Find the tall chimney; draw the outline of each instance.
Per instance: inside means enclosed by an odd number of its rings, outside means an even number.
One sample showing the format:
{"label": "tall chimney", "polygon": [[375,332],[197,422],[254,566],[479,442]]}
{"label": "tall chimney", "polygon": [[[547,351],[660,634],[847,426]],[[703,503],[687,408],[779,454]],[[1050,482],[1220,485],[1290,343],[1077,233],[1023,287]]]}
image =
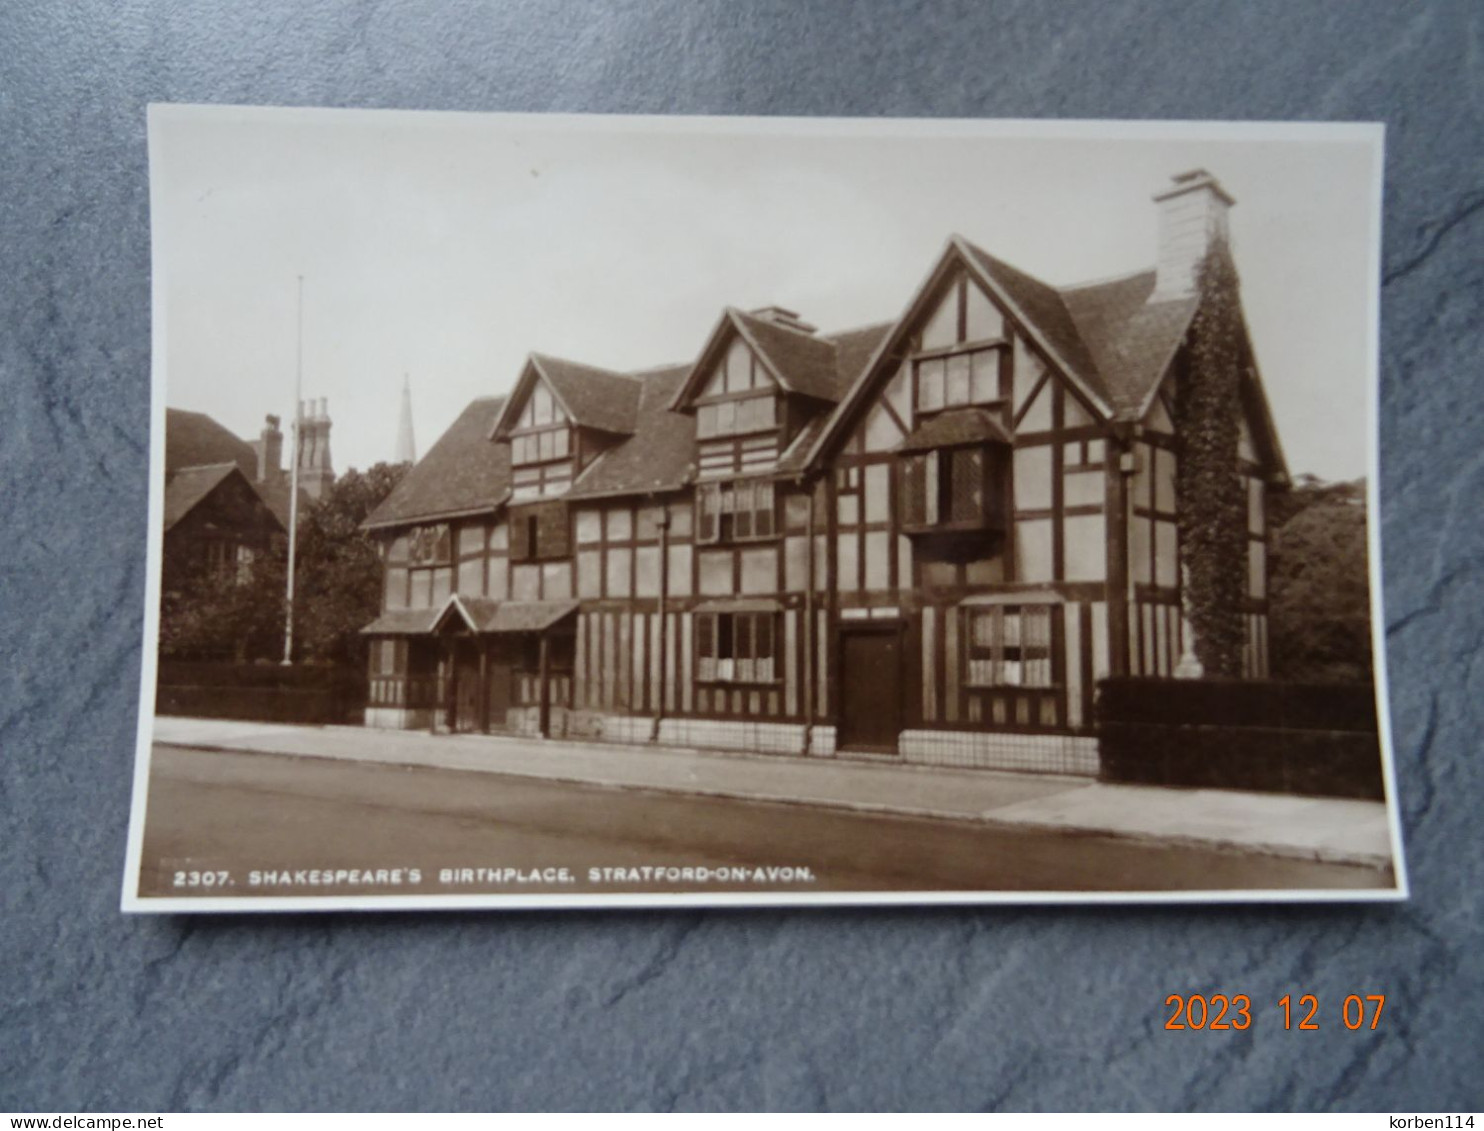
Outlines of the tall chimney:
{"label": "tall chimney", "polygon": [[1156,284],[1151,300],[1187,298],[1196,294],[1199,265],[1213,243],[1229,238],[1228,211],[1235,201],[1205,169],[1195,169],[1173,176],[1170,188],[1154,196],[1159,212],[1158,257],[1156,267]]}
{"label": "tall chimney", "polygon": [[282,461],[283,434],[280,428],[280,417],[271,414],[266,416],[257,449],[258,459],[257,482],[264,483],[276,480],[282,473]]}

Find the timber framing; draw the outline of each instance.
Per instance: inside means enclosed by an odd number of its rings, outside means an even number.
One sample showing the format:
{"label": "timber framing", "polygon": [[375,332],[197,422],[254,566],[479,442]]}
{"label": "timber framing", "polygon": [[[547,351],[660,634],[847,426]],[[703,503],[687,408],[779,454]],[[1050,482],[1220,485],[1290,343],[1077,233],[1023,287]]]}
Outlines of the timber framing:
{"label": "timber framing", "polygon": [[[959,766],[1095,773],[1094,689],[1104,675],[1171,674],[1190,645],[1182,605],[1175,471],[1181,446],[1169,412],[1198,295],[1178,293],[1149,271],[1077,287],[1053,288],[953,235],[894,322],[826,335],[782,308],[722,311],[693,363],[624,374],[533,354],[508,400],[482,400],[365,524],[384,544],[386,610],[366,631],[373,640],[369,724],[723,746],[783,755],[884,757]],[[1288,480],[1280,446],[1247,342],[1238,468],[1249,492],[1246,674],[1261,678],[1267,667],[1267,493]],[[479,470],[440,507],[439,483],[465,463]],[[1211,209],[1232,204],[1212,180]]]}

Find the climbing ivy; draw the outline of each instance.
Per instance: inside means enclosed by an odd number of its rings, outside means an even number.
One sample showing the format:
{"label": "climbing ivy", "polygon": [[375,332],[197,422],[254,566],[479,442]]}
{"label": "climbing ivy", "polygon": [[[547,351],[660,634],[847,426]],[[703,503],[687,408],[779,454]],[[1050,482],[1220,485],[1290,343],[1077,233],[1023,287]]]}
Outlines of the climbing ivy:
{"label": "climbing ivy", "polygon": [[1242,334],[1238,275],[1225,242],[1216,242],[1203,260],[1197,273],[1200,304],[1193,321],[1186,372],[1176,391],[1176,423],[1180,441],[1177,477],[1180,551],[1185,573],[1185,608],[1195,636],[1195,651],[1207,677],[1241,677],[1245,630],[1242,608],[1246,585],[1247,551],[1247,500],[1238,460]]}

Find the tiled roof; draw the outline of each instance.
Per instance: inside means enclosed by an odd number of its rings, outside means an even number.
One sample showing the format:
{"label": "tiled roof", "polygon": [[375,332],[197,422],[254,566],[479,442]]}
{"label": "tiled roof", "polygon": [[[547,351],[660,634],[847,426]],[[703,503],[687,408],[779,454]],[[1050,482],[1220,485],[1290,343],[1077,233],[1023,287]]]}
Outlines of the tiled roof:
{"label": "tiled roof", "polygon": [[[836,349],[836,392],[829,400],[840,400],[862,374],[866,366],[894,327],[894,323],[880,323],[824,336]],[[835,410],[822,412],[807,422],[779,458],[776,470],[786,473],[801,470],[817,438],[826,430]]]}
{"label": "tiled roof", "polygon": [[[267,482],[254,482],[253,486],[286,530],[291,517],[290,511],[291,481],[289,472],[283,472],[277,477]],[[313,504],[313,497],[301,487],[299,494],[299,515],[303,515],[308,507]]]}
{"label": "tiled roof", "polygon": [[571,498],[644,493],[678,489],[689,481],[695,469],[695,424],[692,416],[668,410],[668,406],[691,369],[683,364],[639,374],[633,379],[642,390],[634,434],[604,453],[583,472],[567,495]]}
{"label": "tiled roof", "polygon": [[729,316],[742,334],[778,377],[786,391],[833,402],[841,395],[838,378],[837,351],[835,342],[799,330],[795,330],[735,309],[728,309]]}
{"label": "tiled roof", "polygon": [[444,516],[484,512],[495,509],[508,496],[510,479],[510,450],[507,444],[489,442],[488,433],[504,402],[503,396],[475,399],[415,466],[409,470],[387,498],[370,514],[363,525],[369,528],[391,526]]}
{"label": "tiled roof", "polygon": [[883,322],[824,336],[837,346],[837,399],[845,394],[885,340],[894,326],[894,322]]}
{"label": "tiled roof", "polygon": [[897,447],[899,451],[908,452],[988,442],[1011,443],[1011,438],[1000,423],[987,410],[979,408],[962,408],[939,413],[917,428]]}
{"label": "tiled roof", "polygon": [[436,609],[406,610],[393,610],[385,611],[374,621],[360,630],[363,635],[414,635],[430,633],[434,625],[442,614],[443,608]]}
{"label": "tiled roof", "polygon": [[483,597],[453,594],[438,608],[387,611],[360,631],[367,635],[421,635],[434,633],[451,616],[457,616],[477,633],[496,633],[541,631],[574,612],[580,604],[575,600],[553,601],[499,601]]}
{"label": "tiled roof", "polygon": [[185,468],[231,463],[236,464],[250,481],[256,480],[258,469],[257,454],[252,444],[241,439],[206,414],[167,407],[165,429],[165,469],[167,474]]}
{"label": "tiled roof", "polygon": [[167,472],[164,495],[163,531],[168,532],[230,475],[241,470],[237,464],[229,462],[200,466],[189,466],[173,472]]}
{"label": "tiled roof", "polygon": [[631,376],[541,354],[531,354],[529,359],[568,411],[574,424],[620,435],[631,434],[635,428],[643,383]]}
{"label": "tiled roof", "polygon": [[1019,311],[1033,333],[1038,333],[1053,353],[1069,370],[1072,378],[1081,382],[1106,405],[1111,403],[1095,362],[1085,343],[1060,291],[994,257],[960,236],[953,240],[963,251],[967,259],[1001,290]]}
{"label": "tiled roof", "polygon": [[580,606],[577,600],[560,601],[512,601],[500,602],[483,627],[483,631],[498,633],[540,631],[570,615]]}
{"label": "tiled roof", "polygon": [[1186,332],[1198,304],[1194,297],[1149,303],[1155,284],[1155,273],[1151,270],[1113,280],[1062,289],[1062,296],[1100,375],[1106,396],[1120,417],[1135,417],[1141,414]]}

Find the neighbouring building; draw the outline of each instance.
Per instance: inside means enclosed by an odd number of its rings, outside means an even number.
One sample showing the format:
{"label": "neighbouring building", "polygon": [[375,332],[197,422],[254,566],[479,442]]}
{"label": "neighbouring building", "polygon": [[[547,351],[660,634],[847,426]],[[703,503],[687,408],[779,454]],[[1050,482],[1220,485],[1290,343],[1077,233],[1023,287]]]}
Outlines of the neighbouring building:
{"label": "neighbouring building", "polygon": [[245,441],[204,413],[167,408],[165,434],[165,481],[163,504],[162,592],[171,594],[202,574],[244,578],[253,560],[286,538],[288,519],[288,490],[281,467],[282,435],[277,417],[269,416],[258,442]]}
{"label": "neighbouring building", "polygon": [[[243,576],[254,558],[286,539],[290,518],[291,474],[283,467],[284,437],[279,416],[268,415],[257,440],[245,441],[204,413],[167,407],[165,433],[164,546],[162,583],[165,593],[179,588],[190,576],[203,572]],[[300,407],[304,440],[300,453],[300,507],[321,496],[334,481],[328,438],[330,423],[324,399]]]}
{"label": "neighbouring building", "polygon": [[[785,309],[725,310],[694,362],[628,374],[531,354],[509,397],[476,399],[366,522],[385,558],[385,611],[372,625],[369,724],[664,742],[791,754],[891,757],[911,762],[1078,773],[1097,771],[1092,704],[1097,680],[1109,674],[1172,674],[1184,646],[1176,489],[1175,391],[1188,365],[1198,266],[1213,239],[1224,238],[1231,199],[1208,173],[1192,171],[1156,198],[1161,227],[1154,269],[1070,288],[1049,286],[954,235],[896,322],[825,334]],[[1246,673],[1267,672],[1266,497],[1287,475],[1249,343],[1245,345],[1239,470],[1247,485]]]}

